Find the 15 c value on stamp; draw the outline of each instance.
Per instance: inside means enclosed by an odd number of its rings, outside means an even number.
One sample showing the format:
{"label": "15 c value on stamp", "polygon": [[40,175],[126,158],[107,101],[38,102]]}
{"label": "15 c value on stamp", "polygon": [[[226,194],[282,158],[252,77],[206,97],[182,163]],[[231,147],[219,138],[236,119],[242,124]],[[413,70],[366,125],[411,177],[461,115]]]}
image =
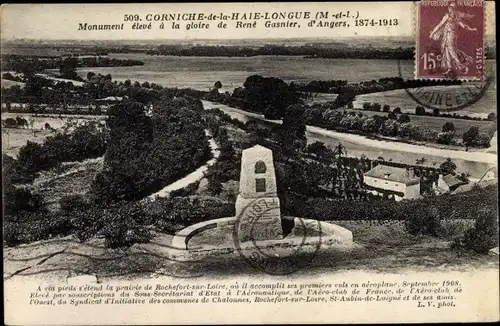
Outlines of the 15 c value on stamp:
{"label": "15 c value on stamp", "polygon": [[417,20],[416,60],[415,79],[449,79],[472,80],[483,80],[485,60],[484,39],[485,22],[484,17],[484,0],[424,0],[419,4]]}

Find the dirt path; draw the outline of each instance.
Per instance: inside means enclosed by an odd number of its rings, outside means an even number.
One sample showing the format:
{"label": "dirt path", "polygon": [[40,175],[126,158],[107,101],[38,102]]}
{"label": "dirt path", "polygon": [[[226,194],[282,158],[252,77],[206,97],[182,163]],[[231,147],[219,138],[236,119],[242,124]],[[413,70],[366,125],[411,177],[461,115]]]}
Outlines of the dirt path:
{"label": "dirt path", "polygon": [[[204,177],[204,174],[208,169],[211,166],[215,163],[220,154],[219,148],[216,142],[212,139],[209,139],[209,144],[213,158],[208,161],[202,166],[196,170],[182,178],[170,184],[159,191],[147,197],[153,200],[158,197],[163,198],[168,197],[171,192],[185,187],[194,182],[199,181]],[[209,131],[205,131],[207,137],[210,137]]]}

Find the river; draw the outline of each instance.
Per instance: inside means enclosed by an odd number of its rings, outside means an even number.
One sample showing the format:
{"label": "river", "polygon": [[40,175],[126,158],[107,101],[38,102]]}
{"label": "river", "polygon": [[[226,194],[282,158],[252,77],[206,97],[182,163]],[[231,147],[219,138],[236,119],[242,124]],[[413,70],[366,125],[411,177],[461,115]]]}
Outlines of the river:
{"label": "river", "polygon": [[[413,61],[346,59],[308,59],[298,56],[217,57],[197,57],[151,56],[143,53],[109,54],[110,58],[135,59],[145,62],[144,66],[100,68],[79,68],[78,73],[84,78],[89,71],[104,74],[111,74],[112,78],[119,81],[127,80],[160,84],[166,87],[192,88],[203,90],[209,90],[217,80],[223,84],[221,91],[231,91],[237,87],[242,87],[246,78],[253,74],[278,77],[288,82],[309,82],[313,80],[345,80],[355,82],[398,76],[398,65],[400,65],[403,77],[408,78],[413,77]],[[365,155],[370,158],[382,157],[387,160],[414,165],[416,160],[425,157],[428,165],[436,167],[448,157],[452,158],[457,165],[457,171],[468,172],[474,178],[480,178],[496,160],[496,155],[491,153],[454,151],[399,143],[374,141],[358,135],[336,133],[326,130],[326,132],[317,132],[309,127],[307,132],[308,142],[321,141],[331,147],[335,146],[341,141],[351,157]],[[402,91],[395,91],[391,96],[373,97],[383,103],[386,98],[391,106],[413,107],[417,105]],[[496,95],[487,97],[468,109],[470,113],[483,115],[492,112],[496,112]],[[224,106],[206,103],[209,106],[218,106],[232,117],[245,121],[253,114]],[[357,102],[372,99],[368,97]],[[319,97],[318,101],[326,100]],[[256,115],[254,118],[263,118]]]}
{"label": "river", "polygon": [[[122,81],[128,79],[134,81],[156,83],[168,87],[190,88],[206,90],[212,87],[216,81],[220,81],[224,87],[220,91],[231,91],[237,87],[241,87],[248,76],[255,74],[280,78],[288,82],[309,82],[313,80],[346,80],[350,82],[357,82],[393,76],[398,76],[398,60],[352,59],[306,59],[300,56],[267,56],[245,57],[188,57],[166,56],[152,56],[142,53],[123,53],[118,54],[109,54],[110,58],[142,60],[145,64],[143,66],[99,68],[78,68],[79,75],[85,78],[89,71],[104,74],[111,74],[114,80]],[[404,75],[413,76],[413,61],[402,61],[401,64]]]}
{"label": "river", "polygon": [[[306,134],[308,143],[312,143],[316,141],[321,141],[328,147],[333,148],[340,142],[344,145],[347,151],[347,156],[358,157],[364,154],[367,158],[374,159],[381,157],[388,161],[397,162],[414,165],[417,159],[426,158],[426,166],[437,167],[449,157],[450,157],[457,166],[457,172],[469,173],[472,179],[480,179],[488,169],[496,164],[497,160],[497,155],[493,153],[477,152],[469,152],[416,145],[412,145],[398,142],[382,141],[367,138],[360,135],[341,133],[313,126],[307,126]],[[232,117],[241,121],[246,122],[251,118],[268,121],[274,123],[281,123],[281,120],[267,120],[261,115],[229,107],[225,105],[208,101],[202,101],[206,109],[217,108],[223,111]]]}

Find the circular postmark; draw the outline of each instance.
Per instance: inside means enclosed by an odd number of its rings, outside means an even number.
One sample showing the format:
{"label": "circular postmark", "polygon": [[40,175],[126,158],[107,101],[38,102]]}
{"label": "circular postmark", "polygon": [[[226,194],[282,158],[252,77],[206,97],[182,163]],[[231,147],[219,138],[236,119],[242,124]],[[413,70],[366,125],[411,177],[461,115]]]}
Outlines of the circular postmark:
{"label": "circular postmark", "polygon": [[[442,113],[448,113],[462,110],[478,102],[486,93],[489,87],[494,80],[493,73],[489,72],[485,68],[485,74],[483,80],[462,80],[451,74],[442,79],[420,79],[414,80],[414,87],[404,88],[407,95],[419,105],[430,110],[438,110]],[[399,77],[405,80],[410,80],[414,78],[414,75],[410,76],[404,76],[401,60],[398,60],[398,73]]]}
{"label": "circular postmark", "polygon": [[232,235],[235,248],[239,255],[252,267],[271,275],[287,275],[298,271],[310,265],[321,246],[321,222],[296,217],[292,220],[286,220],[291,228],[290,234],[283,234],[282,224],[278,206],[272,204],[273,199],[277,202],[277,198],[260,197],[246,204],[236,218]]}

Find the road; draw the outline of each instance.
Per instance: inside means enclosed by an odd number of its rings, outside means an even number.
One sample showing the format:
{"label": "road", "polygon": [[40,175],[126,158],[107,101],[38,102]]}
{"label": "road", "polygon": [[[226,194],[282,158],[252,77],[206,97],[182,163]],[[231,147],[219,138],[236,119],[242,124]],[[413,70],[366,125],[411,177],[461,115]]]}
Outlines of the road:
{"label": "road", "polygon": [[[421,145],[417,145],[380,140],[370,139],[360,135],[338,132],[314,126],[306,126],[308,142],[321,141],[332,148],[341,141],[343,145],[347,148],[348,156],[354,156],[358,157],[363,154],[372,159],[382,156],[385,160],[410,164],[415,164],[416,159],[422,158],[426,158],[426,165],[436,167],[447,158],[451,158],[456,163],[458,172],[468,172],[473,177],[482,175],[488,169],[493,165],[497,165],[497,154],[491,152],[467,151],[437,148]],[[217,108],[228,114],[232,117],[245,122],[252,118],[273,123],[281,123],[281,120],[269,120],[258,114],[248,112],[221,104],[208,101],[202,101],[205,109]]]}

